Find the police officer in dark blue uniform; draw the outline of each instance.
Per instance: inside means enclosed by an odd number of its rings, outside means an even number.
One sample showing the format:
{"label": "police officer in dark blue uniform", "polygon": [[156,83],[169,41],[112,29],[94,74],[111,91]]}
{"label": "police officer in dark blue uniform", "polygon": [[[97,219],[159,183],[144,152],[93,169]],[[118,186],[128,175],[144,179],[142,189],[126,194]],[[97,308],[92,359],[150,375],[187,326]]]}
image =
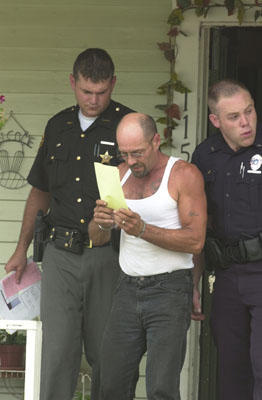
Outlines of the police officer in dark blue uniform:
{"label": "police officer in dark blue uniform", "polygon": [[[208,102],[210,110],[210,121],[220,132],[208,138],[195,149],[191,161],[198,166],[204,176],[210,217],[210,230],[208,230],[205,248],[206,267],[214,271],[210,276],[210,291],[215,281],[211,317],[211,326],[218,352],[218,400],[262,400],[262,394],[262,131],[257,126],[257,119],[253,101],[247,88],[237,81],[223,80],[213,85],[209,90]],[[200,257],[195,257],[195,286],[194,308],[196,312],[200,310],[199,298],[197,286],[203,265]]]}
{"label": "police officer in dark blue uniform", "polygon": [[37,155],[27,180],[32,186],[26,205],[20,238],[15,252],[6,265],[6,271],[16,270],[16,278],[19,283],[26,261],[26,253],[33,236],[34,220],[39,209],[49,213],[46,219],[48,228],[47,245],[44,252],[43,263],[41,307],[41,318],[43,322],[43,343],[41,377],[41,400],[71,400],[75,390],[80,367],[83,343],[87,360],[92,367],[92,400],[99,400],[99,350],[105,322],[110,309],[112,294],[119,272],[118,255],[109,242],[101,247],[94,247],[88,236],[88,223],[92,218],[95,202],[99,195],[94,170],[94,162],[117,166],[116,126],[122,117],[133,110],[111,100],[111,94],[115,84],[114,65],[110,56],[102,49],[90,48],[81,53],[75,61],[73,72],[69,77],[78,105],[62,111],[49,120]]}

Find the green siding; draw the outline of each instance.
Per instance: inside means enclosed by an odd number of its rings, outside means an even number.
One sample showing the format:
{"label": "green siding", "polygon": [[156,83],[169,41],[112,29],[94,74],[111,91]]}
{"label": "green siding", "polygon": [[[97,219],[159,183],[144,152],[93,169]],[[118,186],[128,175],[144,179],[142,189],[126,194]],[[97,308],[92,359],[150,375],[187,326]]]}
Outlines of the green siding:
{"label": "green siding", "polygon": [[[166,21],[172,5],[171,0],[77,0],[73,1],[55,0],[1,0],[0,51],[0,93],[6,96],[5,108],[7,112],[12,111],[25,130],[35,137],[32,149],[25,148],[25,158],[22,165],[23,176],[27,175],[36,152],[48,118],[63,108],[75,103],[74,97],[69,84],[69,77],[73,62],[78,53],[88,47],[103,47],[110,53],[114,60],[116,68],[117,80],[113,98],[139,111],[149,113],[156,118],[163,114],[154,107],[163,101],[162,97],[156,94],[156,88],[168,79],[168,64],[156,44],[166,39],[167,26]],[[0,220],[3,232],[8,228],[8,234],[0,235],[0,266],[5,264],[16,242],[22,218],[24,203],[27,197],[29,186],[14,190],[6,189],[0,186]]]}
{"label": "green siding", "polygon": [[[11,110],[24,129],[34,136],[32,149],[24,146],[25,156],[21,169],[22,174],[26,177],[38,148],[47,120],[58,111],[75,103],[74,97],[69,84],[69,76],[75,56],[88,47],[103,47],[111,54],[116,66],[117,83],[112,97],[138,111],[149,113],[156,118],[163,114],[155,109],[155,105],[163,102],[163,98],[156,94],[156,88],[168,79],[168,65],[156,43],[167,40],[166,32],[168,28],[166,21],[172,6],[172,0],[73,0],[1,0],[0,49],[0,93],[5,95],[6,101],[3,105],[7,113]],[[20,189],[12,190],[0,187],[0,277],[4,275],[4,266],[15,248],[19,233],[25,203],[30,187],[28,185]],[[144,370],[143,360],[141,376],[137,390],[138,399],[145,399]],[[7,133],[7,126],[1,131]],[[32,247],[28,253],[32,255]]]}

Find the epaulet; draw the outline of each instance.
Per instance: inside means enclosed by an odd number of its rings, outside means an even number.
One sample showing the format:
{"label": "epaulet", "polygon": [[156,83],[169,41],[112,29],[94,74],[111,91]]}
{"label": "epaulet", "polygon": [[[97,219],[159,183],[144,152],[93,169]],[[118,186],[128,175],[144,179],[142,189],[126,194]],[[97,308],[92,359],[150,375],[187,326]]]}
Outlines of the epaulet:
{"label": "epaulet", "polygon": [[75,111],[77,107],[75,106],[71,106],[71,107],[64,109],[59,112],[52,117],[55,118],[62,115],[67,115],[71,113],[75,112]]}
{"label": "epaulet", "polygon": [[216,133],[212,135],[203,140],[197,147],[202,149],[205,148],[209,153],[209,151],[213,152],[218,149],[220,148],[223,143],[222,137],[220,133]]}
{"label": "epaulet", "polygon": [[[65,125],[71,126],[75,111],[76,111],[77,107],[78,106],[72,106],[63,110],[62,110],[49,119],[48,124],[49,126],[50,124],[54,127],[60,126],[61,128],[61,123]],[[40,142],[40,147],[42,146],[45,140],[45,138],[46,132],[42,137],[41,141]]]}
{"label": "epaulet", "polygon": [[111,103],[113,113],[114,112],[122,116],[129,113],[134,112],[136,112],[135,111],[126,106],[123,105],[123,104],[116,102],[112,100]]}

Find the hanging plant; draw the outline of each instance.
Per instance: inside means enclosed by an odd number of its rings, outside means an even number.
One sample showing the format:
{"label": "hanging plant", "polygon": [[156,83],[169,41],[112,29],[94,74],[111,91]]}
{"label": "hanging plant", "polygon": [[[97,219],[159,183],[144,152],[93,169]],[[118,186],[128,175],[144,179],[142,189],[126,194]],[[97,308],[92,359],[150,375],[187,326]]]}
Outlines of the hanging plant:
{"label": "hanging plant", "polygon": [[168,41],[166,42],[158,43],[159,49],[163,52],[164,56],[170,65],[169,74],[169,80],[163,84],[157,89],[157,93],[166,96],[166,103],[157,105],[154,107],[165,112],[165,116],[157,119],[156,122],[165,125],[163,133],[164,137],[160,147],[164,147],[175,148],[173,141],[173,131],[179,124],[178,122],[181,118],[181,112],[179,107],[174,101],[175,91],[183,94],[191,92],[189,88],[181,81],[175,69],[178,53],[177,36],[181,34],[187,36],[185,32],[181,28],[182,23],[184,20],[184,15],[186,11],[194,9],[197,17],[206,17],[211,9],[221,8],[225,8],[229,17],[237,13],[237,18],[240,25],[242,24],[246,11],[255,8],[254,17],[255,22],[260,17],[262,17],[262,10],[258,9],[262,7],[262,1],[255,0],[255,3],[251,4],[246,4],[241,1],[243,0],[225,0],[223,4],[214,3],[209,0],[177,0],[177,8],[173,9],[168,18],[167,22],[169,26],[168,37]]}
{"label": "hanging plant", "polygon": [[178,124],[178,122],[181,118],[181,114],[180,109],[178,105],[174,103],[174,92],[185,93],[189,93],[190,91],[183,83],[179,78],[177,73],[175,71],[175,64],[177,56],[178,51],[178,47],[176,41],[176,36],[180,33],[178,28],[171,25],[171,28],[168,33],[169,40],[168,42],[158,43],[159,49],[163,52],[165,57],[170,64],[170,77],[169,81],[163,84],[158,88],[157,93],[162,95],[166,95],[166,104],[160,104],[155,106],[156,108],[161,110],[165,112],[165,117],[159,118],[157,120],[158,123],[165,125],[164,132],[164,140],[161,144],[161,147],[169,147],[174,148],[172,137],[173,130],[175,129]]}

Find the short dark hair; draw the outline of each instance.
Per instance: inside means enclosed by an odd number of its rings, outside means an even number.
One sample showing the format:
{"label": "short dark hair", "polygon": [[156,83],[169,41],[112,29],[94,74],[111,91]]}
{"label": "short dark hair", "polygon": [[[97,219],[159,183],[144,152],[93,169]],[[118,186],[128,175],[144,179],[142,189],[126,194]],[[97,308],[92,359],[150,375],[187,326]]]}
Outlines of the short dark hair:
{"label": "short dark hair", "polygon": [[113,78],[114,74],[114,64],[110,56],[104,49],[96,48],[89,48],[79,54],[75,61],[73,68],[73,75],[75,80],[79,80],[79,75],[81,75],[86,79],[91,79],[95,83]]}
{"label": "short dark hair", "polygon": [[212,113],[216,114],[217,110],[216,111],[216,106],[221,97],[231,97],[240,91],[243,90],[250,94],[250,93],[246,86],[242,83],[236,80],[230,79],[224,79],[217,82],[210,87],[208,91],[208,105],[211,112]]}
{"label": "short dark hair", "polygon": [[155,135],[157,132],[157,127],[154,119],[150,116],[146,114],[140,114],[139,117],[138,122],[143,131],[143,132],[145,139],[148,139]]}

